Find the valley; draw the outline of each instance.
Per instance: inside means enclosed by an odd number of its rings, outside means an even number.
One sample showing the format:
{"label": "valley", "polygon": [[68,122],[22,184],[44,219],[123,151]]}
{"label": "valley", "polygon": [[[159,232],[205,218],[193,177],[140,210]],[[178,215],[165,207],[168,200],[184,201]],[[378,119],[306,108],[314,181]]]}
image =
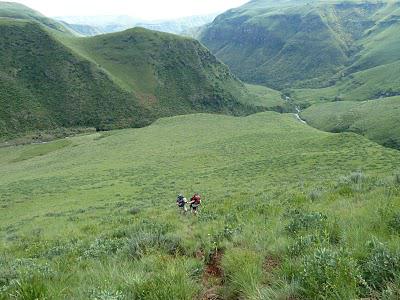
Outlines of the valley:
{"label": "valley", "polygon": [[[84,17],[70,17],[72,25],[49,18],[21,4],[0,1],[0,300],[91,299],[95,300],[156,299],[242,300],[371,299],[394,300],[400,298],[400,65],[399,48],[400,4],[395,1],[355,1],[252,0],[242,6],[228,10],[209,23],[185,32],[194,38],[136,27],[102,29],[92,24],[84,24]],[[197,192],[202,199],[198,214],[184,213],[177,208],[176,198],[179,193],[188,199]],[[104,22],[113,23],[113,16],[108,16]]]}

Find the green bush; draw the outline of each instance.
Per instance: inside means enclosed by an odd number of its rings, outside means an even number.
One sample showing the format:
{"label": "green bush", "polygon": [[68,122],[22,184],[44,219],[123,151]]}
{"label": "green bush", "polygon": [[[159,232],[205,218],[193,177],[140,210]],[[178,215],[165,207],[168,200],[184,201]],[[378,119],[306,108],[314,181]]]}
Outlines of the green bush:
{"label": "green bush", "polygon": [[314,235],[308,235],[304,236],[299,236],[294,242],[294,243],[288,246],[288,251],[290,256],[295,257],[303,255],[306,252],[313,246],[318,242],[318,237]]}
{"label": "green bush", "polygon": [[126,243],[126,239],[121,239],[101,238],[97,238],[88,248],[83,251],[82,257],[85,258],[98,258],[114,254],[119,250],[123,248],[123,247]]}
{"label": "green bush", "polygon": [[163,235],[157,232],[150,232],[142,231],[137,233],[128,240],[126,245],[125,250],[128,256],[133,259],[139,259],[145,255],[153,250],[162,250],[171,255],[182,254],[186,252],[179,237],[172,235]]}
{"label": "green bush", "polygon": [[151,300],[155,299],[160,300],[178,299],[185,300],[190,300],[195,299],[199,291],[196,283],[190,276],[189,271],[192,273],[191,269],[193,265],[180,261],[172,263],[163,263],[156,267],[157,270],[151,273],[149,277],[143,278],[135,282],[125,290],[126,299],[132,299]]}
{"label": "green bush", "polygon": [[378,241],[374,240],[367,242],[367,246],[369,251],[369,255],[361,262],[361,267],[367,290],[372,291],[381,291],[386,288],[387,284],[388,284],[399,278],[400,270],[400,257],[398,253],[393,253],[383,244]]}
{"label": "green bush", "polygon": [[14,293],[12,293],[12,298],[16,299],[27,300],[43,300],[47,299],[46,294],[47,296],[47,288],[42,279],[38,277],[34,276],[33,277],[21,280],[16,282],[16,289]]}
{"label": "green bush", "polygon": [[400,185],[400,172],[399,172],[395,174],[394,177],[394,181],[396,185]]}
{"label": "green bush", "polygon": [[314,212],[306,213],[298,211],[291,212],[292,219],[286,227],[285,229],[289,234],[294,235],[298,234],[301,230],[317,229],[321,229],[325,227],[327,219],[327,216],[322,214],[318,212]]}
{"label": "green bush", "polygon": [[400,213],[396,213],[389,219],[388,224],[389,228],[395,233],[400,233]]}
{"label": "green bush", "polygon": [[242,299],[252,299],[257,293],[263,277],[263,269],[262,271],[263,257],[258,253],[244,249],[232,249],[228,252],[226,252],[222,260],[222,265],[226,282],[226,285],[229,289],[229,298]]}
{"label": "green bush", "polygon": [[305,299],[353,299],[357,298],[359,273],[356,264],[351,257],[342,251],[337,251],[326,248],[318,248],[310,255],[306,256],[303,262],[303,270],[300,275],[300,280],[301,292]]}
{"label": "green bush", "polygon": [[309,198],[312,200],[310,201],[316,201],[320,199],[322,197],[323,193],[321,189],[316,189],[312,190],[309,194]]}

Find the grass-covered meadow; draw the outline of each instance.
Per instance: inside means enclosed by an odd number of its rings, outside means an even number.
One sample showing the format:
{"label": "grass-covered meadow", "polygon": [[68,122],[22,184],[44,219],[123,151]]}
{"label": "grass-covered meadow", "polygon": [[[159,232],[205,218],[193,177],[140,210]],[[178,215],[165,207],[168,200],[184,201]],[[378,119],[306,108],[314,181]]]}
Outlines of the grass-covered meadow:
{"label": "grass-covered meadow", "polygon": [[[332,134],[319,131],[297,121],[293,115],[268,112],[240,118],[202,114],[161,119],[149,127],[84,135],[40,145],[0,148],[0,299],[348,299],[365,298],[398,299],[400,295],[400,236],[400,193],[399,152],[385,148],[353,133]],[[203,195],[204,202],[198,217],[180,214],[174,203],[179,191],[188,196],[196,191]]]}

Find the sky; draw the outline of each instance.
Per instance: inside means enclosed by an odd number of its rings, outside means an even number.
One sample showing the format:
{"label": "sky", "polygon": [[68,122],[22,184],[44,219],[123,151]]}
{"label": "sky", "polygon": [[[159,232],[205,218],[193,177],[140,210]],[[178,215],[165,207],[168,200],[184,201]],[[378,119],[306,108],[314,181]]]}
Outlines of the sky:
{"label": "sky", "polygon": [[228,9],[239,6],[250,0],[13,0],[26,5],[36,10],[49,17],[62,16],[88,16],[111,15],[127,15],[146,20],[169,19],[177,18],[186,16],[203,15],[222,12]]}

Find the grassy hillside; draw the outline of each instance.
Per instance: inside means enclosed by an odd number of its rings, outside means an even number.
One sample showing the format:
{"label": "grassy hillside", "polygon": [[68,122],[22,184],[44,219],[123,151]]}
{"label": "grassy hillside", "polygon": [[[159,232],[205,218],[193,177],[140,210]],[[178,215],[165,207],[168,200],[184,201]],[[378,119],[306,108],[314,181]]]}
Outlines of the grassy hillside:
{"label": "grassy hillside", "polygon": [[0,20],[0,75],[1,79],[0,100],[0,119],[3,125],[0,130],[0,136],[11,136],[36,130],[54,129],[64,127],[139,126],[150,122],[152,116],[150,112],[143,108],[133,96],[119,87],[102,71],[94,64],[80,57],[62,44],[38,24],[29,22],[21,21]]}
{"label": "grassy hillside", "polygon": [[[400,152],[386,149],[355,134],[334,134],[318,131],[299,122],[290,114],[263,113],[244,118],[201,114],[163,119],[146,128],[107,132],[61,140],[43,145],[32,145],[0,149],[0,167],[8,176],[0,176],[0,280],[0,298],[7,299],[11,297],[73,299],[206,299],[218,296],[222,299],[350,299],[376,297],[395,299],[399,296],[399,225],[400,201],[399,178],[394,176],[400,157]],[[188,196],[197,191],[203,195],[204,203],[198,217],[180,215],[175,206],[176,193],[183,192]]]}
{"label": "grassy hillside", "polygon": [[337,102],[314,105],[301,113],[301,116],[311,125],[322,130],[334,132],[342,132],[347,131],[359,133],[385,146],[400,149],[400,115],[399,111],[400,107],[400,97],[390,97],[385,99],[362,102]]}
{"label": "grassy hillside", "polygon": [[32,21],[39,23],[47,28],[60,32],[72,35],[73,31],[69,29],[60,23],[52,19],[46,17],[38,12],[33,10],[26,6],[19,3],[11,2],[6,2],[0,1],[0,18],[6,18],[19,20]]}
{"label": "grassy hillside", "polygon": [[195,40],[138,28],[118,33],[89,38],[79,38],[60,30],[53,30],[40,15],[22,6],[7,3],[0,6],[0,13],[9,17],[0,19],[0,104],[0,122],[4,125],[0,129],[0,139],[4,140],[27,134],[42,138],[44,133],[74,131],[89,128],[106,129],[128,127],[138,127],[147,125],[159,117],[198,112],[210,112],[234,114],[247,114],[264,108],[250,107],[247,100],[251,95],[244,85],[230,73],[229,69],[221,63],[205,48]]}
{"label": "grassy hillside", "polygon": [[132,93],[142,101],[143,105],[149,106],[152,110],[159,110],[165,114],[188,113],[196,109],[205,111],[240,110],[238,101],[248,93],[244,85],[234,77],[226,66],[222,64],[205,48],[195,40],[140,28],[136,28],[123,32],[67,41],[77,52],[98,64],[110,74],[111,78],[123,88]]}
{"label": "grassy hillside", "polygon": [[217,17],[214,22],[203,29],[200,39],[219,58],[230,66],[233,72],[246,82],[258,83],[278,89],[298,87],[319,87],[332,85],[341,78],[357,72],[390,63],[396,63],[399,59],[400,40],[397,33],[400,22],[399,15],[399,4],[391,1],[376,2],[342,1],[272,1],[256,0],[237,8],[229,11]]}
{"label": "grassy hillside", "polygon": [[354,73],[341,79],[334,85],[326,88],[314,89],[292,89],[289,93],[293,100],[298,103],[306,106],[313,103],[337,101],[362,101],[375,99],[395,96],[400,94],[400,81],[399,77],[400,67],[400,61],[397,62],[380,66]]}
{"label": "grassy hillside", "polygon": [[248,84],[246,84],[246,88],[249,90],[250,94],[249,96],[244,98],[244,103],[254,106],[267,108],[269,110],[273,110],[279,112],[287,112],[294,111],[294,107],[291,103],[287,102],[282,93],[276,90],[271,89],[264,86]]}

